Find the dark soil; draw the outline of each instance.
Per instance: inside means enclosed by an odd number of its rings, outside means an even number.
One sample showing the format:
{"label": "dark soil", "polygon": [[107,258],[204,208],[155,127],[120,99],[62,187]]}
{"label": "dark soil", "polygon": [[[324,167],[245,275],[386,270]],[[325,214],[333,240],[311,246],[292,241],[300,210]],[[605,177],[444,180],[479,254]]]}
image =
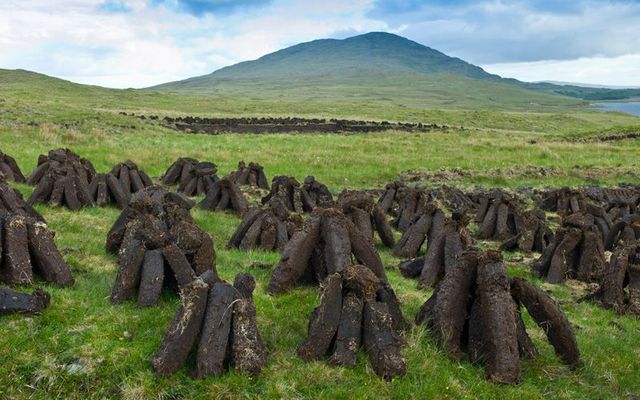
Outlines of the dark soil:
{"label": "dark soil", "polygon": [[409,132],[427,132],[438,130],[447,129],[447,127],[434,124],[387,122],[329,119],[308,119],[295,117],[281,118],[219,118],[183,117],[174,118],[170,117],[142,116],[137,118],[158,120],[165,126],[180,131],[191,133],[217,134],[228,133],[287,133],[291,132],[302,133],[316,133],[320,132],[335,133],[355,133],[382,132],[391,130]]}
{"label": "dark soil", "polygon": [[545,213],[539,209],[527,210],[524,201],[513,195],[499,189],[495,189],[485,194],[481,194],[477,200],[478,204],[475,220],[479,225],[478,239],[502,241],[502,249],[509,250],[518,249],[526,253],[543,251],[553,239],[553,233],[547,225]]}
{"label": "dark soil", "polygon": [[21,192],[8,186],[4,180],[0,179],[0,213],[11,213],[20,214],[34,219],[43,222],[45,221],[42,215],[26,202],[24,200]]}
{"label": "dark soil", "polygon": [[610,260],[604,271],[599,288],[593,293],[586,296],[586,299],[593,301],[605,308],[612,309],[620,314],[626,314],[640,317],[640,243],[635,242],[619,246],[612,255]]}
{"label": "dark soil", "polygon": [[399,268],[403,276],[412,278],[419,277],[419,287],[423,288],[435,286],[456,262],[464,250],[473,243],[472,239],[466,227],[468,220],[464,215],[455,214],[456,219],[449,218],[432,204],[429,208],[429,212],[417,218],[404,233],[398,244],[394,248],[394,255],[401,256],[415,257],[423,243],[427,243],[427,249],[424,256],[401,262]]}
{"label": "dark soil", "polygon": [[305,211],[309,211],[310,204],[307,205],[306,210],[303,204],[303,197],[300,183],[293,177],[286,176],[275,176],[272,180],[270,192],[266,196],[261,199],[263,205],[268,203],[273,199],[278,199],[289,212],[302,213]]}

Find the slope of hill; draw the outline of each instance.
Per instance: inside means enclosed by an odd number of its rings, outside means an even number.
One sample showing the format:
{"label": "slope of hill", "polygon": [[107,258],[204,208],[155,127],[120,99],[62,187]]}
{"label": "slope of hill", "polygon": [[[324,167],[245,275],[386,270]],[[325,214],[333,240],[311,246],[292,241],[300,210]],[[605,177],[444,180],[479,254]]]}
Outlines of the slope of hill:
{"label": "slope of hill", "polygon": [[459,59],[450,57],[438,51],[393,34],[378,32],[374,32],[341,40],[331,39],[323,39],[295,45],[264,56],[254,61],[248,61],[220,69],[211,74],[165,85],[160,85],[155,88],[177,88],[183,85],[194,87],[198,84],[202,87],[213,80],[265,79],[323,78],[328,80],[356,76],[369,75],[449,73],[471,78],[491,80],[500,80],[499,76],[490,74],[478,67],[465,62]]}
{"label": "slope of hill", "polygon": [[310,91],[309,80],[318,86],[329,88],[340,96],[344,94],[343,85],[355,86],[364,91],[378,88],[382,81],[396,79],[400,93],[407,88],[422,87],[425,91],[424,96],[428,98],[434,95],[429,90],[429,85],[443,81],[454,87],[464,81],[466,89],[462,94],[453,90],[443,94],[450,100],[455,100],[466,93],[476,93],[482,99],[488,100],[490,106],[493,98],[502,96],[506,86],[493,86],[478,87],[478,81],[507,85],[522,90],[516,94],[527,103],[564,103],[560,100],[536,96],[530,90],[550,95],[592,100],[626,98],[640,95],[640,90],[619,90],[555,85],[547,83],[526,83],[488,73],[481,68],[405,38],[389,33],[373,32],[341,40],[323,39],[299,44],[280,50],[257,59],[222,68],[210,74],[155,86],[151,90],[184,92],[221,93],[237,91],[248,85],[261,89],[260,95],[268,95],[270,91],[286,90],[291,94],[304,95],[318,92]]}

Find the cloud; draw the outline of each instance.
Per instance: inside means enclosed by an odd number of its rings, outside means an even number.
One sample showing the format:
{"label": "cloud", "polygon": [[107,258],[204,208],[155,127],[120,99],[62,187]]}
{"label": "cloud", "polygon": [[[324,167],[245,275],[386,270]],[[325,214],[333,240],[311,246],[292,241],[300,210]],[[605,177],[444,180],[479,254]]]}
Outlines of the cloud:
{"label": "cloud", "polygon": [[573,60],[549,60],[533,62],[489,64],[481,66],[488,72],[529,82],[544,81],[551,81],[572,82],[597,85],[605,84],[613,86],[632,87],[640,87],[640,54],[613,57],[597,57],[581,58]]}
{"label": "cloud", "polygon": [[269,0],[150,0],[149,4],[154,7],[163,6],[174,11],[188,13],[198,17],[206,14],[227,14],[242,9],[264,6],[272,2]]}
{"label": "cloud", "polygon": [[[24,68],[80,82],[117,87],[142,87],[209,73],[224,66],[258,57],[296,43],[322,38],[343,38],[371,31],[389,31],[473,63],[504,71],[505,76],[543,76],[547,79],[610,83],[625,79],[635,81],[638,69],[632,56],[640,54],[640,36],[636,32],[640,22],[640,1],[588,0],[568,1],[546,0],[461,0],[457,1],[435,0],[356,0],[352,1],[250,0],[65,0],[63,8],[48,0],[21,0],[17,1],[0,1],[0,68]],[[597,69],[614,67],[629,72],[614,77]],[[588,70],[572,79],[568,71],[561,77],[553,75],[573,65],[575,73]]]}
{"label": "cloud", "polygon": [[105,0],[68,0],[64,8],[53,6],[49,0],[22,0],[17,3],[0,1],[0,68],[23,68],[78,82],[115,87],[143,87],[205,74],[225,66],[258,57],[296,43],[330,36],[337,31],[350,31],[356,33],[387,29],[385,24],[365,18],[368,0],[345,1],[327,0],[320,4],[303,1],[275,0],[259,7],[231,9],[227,8],[224,15],[219,12],[196,13],[181,11],[165,5],[150,6],[147,0],[129,0],[116,2],[119,8],[127,12],[109,12],[102,10]]}
{"label": "cloud", "polygon": [[442,1],[410,2],[408,6],[399,6],[400,1],[377,1],[368,15],[373,18],[378,18],[411,39],[477,64],[555,59],[574,59],[582,57],[605,56],[614,57],[623,55],[640,53],[640,37],[637,33],[637,28],[640,24],[640,1],[545,1],[527,0],[508,1],[490,0],[478,2],[474,1],[448,2]]}

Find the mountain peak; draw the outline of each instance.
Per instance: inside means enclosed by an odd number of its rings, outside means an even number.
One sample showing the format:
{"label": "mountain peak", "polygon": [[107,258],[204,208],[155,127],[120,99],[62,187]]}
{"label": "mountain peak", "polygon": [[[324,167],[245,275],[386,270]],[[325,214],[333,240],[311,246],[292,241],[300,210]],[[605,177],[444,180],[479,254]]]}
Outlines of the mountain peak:
{"label": "mountain peak", "polygon": [[263,56],[256,60],[243,62],[220,69],[210,74],[156,86],[149,89],[162,91],[243,96],[254,98],[298,99],[311,101],[330,100],[376,103],[402,102],[417,107],[464,107],[474,103],[492,107],[512,108],[516,105],[521,108],[544,107],[548,104],[576,104],[571,100],[556,95],[579,97],[572,93],[557,93],[557,86],[528,84],[488,73],[481,68],[396,34],[385,32],[370,32],[342,39],[321,39],[297,44]]}
{"label": "mountain peak", "polygon": [[385,32],[371,32],[343,39],[322,39],[298,44],[266,55],[256,60],[244,62],[221,69],[207,75],[169,84],[161,85],[154,89],[180,90],[181,85],[188,90],[211,88],[221,81],[288,81],[292,79],[301,80],[328,80],[355,77],[374,80],[381,76],[447,73],[477,79],[494,80],[500,78],[487,73],[480,68],[398,35]]}

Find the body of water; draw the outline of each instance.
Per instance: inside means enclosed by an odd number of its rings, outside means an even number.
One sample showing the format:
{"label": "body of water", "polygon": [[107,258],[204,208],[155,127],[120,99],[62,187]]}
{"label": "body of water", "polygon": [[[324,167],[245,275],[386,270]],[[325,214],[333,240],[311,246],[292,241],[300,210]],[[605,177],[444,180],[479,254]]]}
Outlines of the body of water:
{"label": "body of water", "polygon": [[615,111],[627,113],[635,115],[640,117],[640,101],[635,102],[610,102],[596,103],[595,105],[599,107],[600,110],[607,111]]}

